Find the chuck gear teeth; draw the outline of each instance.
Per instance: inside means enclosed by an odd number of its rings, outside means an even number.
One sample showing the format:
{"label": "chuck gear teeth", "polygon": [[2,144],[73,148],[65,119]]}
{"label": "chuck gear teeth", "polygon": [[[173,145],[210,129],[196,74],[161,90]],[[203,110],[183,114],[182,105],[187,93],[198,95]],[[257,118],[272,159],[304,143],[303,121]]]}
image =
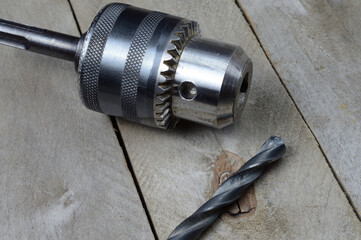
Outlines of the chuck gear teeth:
{"label": "chuck gear teeth", "polygon": [[174,127],[178,121],[178,119],[172,115],[171,103],[173,86],[173,82],[178,63],[183,50],[190,38],[194,36],[199,36],[199,31],[198,24],[195,22],[186,20],[182,20],[178,25],[170,38],[170,43],[164,53],[164,59],[162,69],[160,73],[160,79],[157,84],[157,88],[158,88],[155,101],[155,117],[156,125],[161,128],[166,129],[170,129]]}

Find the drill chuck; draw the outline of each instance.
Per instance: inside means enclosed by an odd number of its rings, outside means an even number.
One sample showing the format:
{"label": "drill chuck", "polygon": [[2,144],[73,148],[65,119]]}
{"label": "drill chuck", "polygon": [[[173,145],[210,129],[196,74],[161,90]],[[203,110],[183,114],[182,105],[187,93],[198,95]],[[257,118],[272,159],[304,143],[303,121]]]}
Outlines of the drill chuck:
{"label": "drill chuck", "polygon": [[0,19],[0,43],[68,60],[74,61],[78,72],[79,93],[84,105],[89,109],[110,115],[121,117],[138,123],[166,129],[174,128],[179,119],[185,119],[217,128],[221,128],[233,123],[235,118],[241,113],[246,102],[252,77],[252,62],[240,47],[212,40],[202,38],[196,22],[159,12],[150,11],[119,3],[112,3],[103,8],[94,19],[88,31],[79,38],[6,21]]}

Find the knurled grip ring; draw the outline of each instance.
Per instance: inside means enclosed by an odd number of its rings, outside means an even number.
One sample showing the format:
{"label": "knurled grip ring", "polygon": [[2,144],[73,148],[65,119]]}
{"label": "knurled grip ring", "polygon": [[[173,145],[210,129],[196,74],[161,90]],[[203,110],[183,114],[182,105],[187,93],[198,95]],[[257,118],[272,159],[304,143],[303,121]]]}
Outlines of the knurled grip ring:
{"label": "knurled grip ring", "polygon": [[103,52],[107,39],[118,17],[129,5],[115,3],[114,4],[110,4],[103,8],[95,18],[92,23],[90,28],[85,38],[83,47],[79,62],[79,66],[78,70],[79,74],[79,92],[84,105],[88,108],[95,111],[102,112],[99,106],[98,93],[98,83],[100,70],[100,66]]}

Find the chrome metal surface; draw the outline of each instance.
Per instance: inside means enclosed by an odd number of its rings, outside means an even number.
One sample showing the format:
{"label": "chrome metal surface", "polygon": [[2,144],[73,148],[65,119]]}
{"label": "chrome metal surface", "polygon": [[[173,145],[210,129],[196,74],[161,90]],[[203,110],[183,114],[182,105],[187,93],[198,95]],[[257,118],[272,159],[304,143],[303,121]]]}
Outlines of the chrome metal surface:
{"label": "chrome metal surface", "polygon": [[224,127],[234,122],[234,120],[240,113],[243,109],[248,95],[252,74],[252,63],[243,50],[236,46],[198,37],[193,37],[186,45],[180,58],[174,80],[174,89],[172,103],[173,112],[175,116],[218,128]]}
{"label": "chrome metal surface", "polygon": [[153,104],[155,121],[158,127],[165,128],[171,128],[175,126],[178,121],[178,118],[174,116],[172,109],[172,99],[174,80],[180,58],[185,46],[192,37],[200,35],[198,25],[196,22],[185,20],[179,21],[169,35],[170,36],[165,43],[166,46],[163,52],[161,60],[160,59],[161,64],[158,71],[154,96],[155,100]]}
{"label": "chrome metal surface", "polygon": [[173,128],[180,119],[185,119],[214,127],[220,128],[231,124],[244,107],[247,97],[252,75],[252,63],[239,47],[201,38],[197,23],[163,13],[146,10],[119,3],[114,3],[106,6],[100,11],[93,21],[88,31],[80,38],[54,32],[7,21],[0,19],[0,43],[11,46],[75,62],[79,77],[79,93],[84,104],[88,109],[115,116],[122,117],[135,122],[165,129]]}

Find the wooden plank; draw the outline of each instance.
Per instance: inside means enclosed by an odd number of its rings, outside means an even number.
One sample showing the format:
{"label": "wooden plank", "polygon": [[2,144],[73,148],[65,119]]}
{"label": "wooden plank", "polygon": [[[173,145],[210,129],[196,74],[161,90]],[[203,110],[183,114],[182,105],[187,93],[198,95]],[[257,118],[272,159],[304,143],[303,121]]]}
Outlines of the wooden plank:
{"label": "wooden plank", "polygon": [[[153,239],[147,219],[126,163],[108,117],[90,111],[83,107],[78,97],[76,78],[73,63],[66,62],[3,46],[0,46],[0,130],[1,134],[0,145],[0,239]],[[24,1],[3,0],[0,9],[0,17],[75,35],[79,35],[67,0],[59,1],[36,0]]]}
{"label": "wooden plank", "polygon": [[[278,135],[284,138],[288,147],[286,155],[280,162],[275,164],[254,186],[256,203],[250,203],[251,207],[256,208],[253,214],[245,217],[234,217],[224,214],[202,239],[355,239],[361,239],[361,227],[356,216],[335,179],[314,138],[301,117],[265,56],[256,39],[238,8],[233,1],[210,1],[205,0],[195,1],[144,0],[124,2],[146,8],[163,11],[197,20],[201,25],[203,36],[230,42],[242,46],[254,62],[254,78],[249,100],[242,118],[232,126],[222,130],[215,130],[183,121],[175,130],[168,132],[127,122],[119,119],[118,123],[149,211],[159,238],[164,239],[169,235],[173,228],[211,196],[215,175],[222,175],[213,170],[231,168],[236,165],[233,153],[246,160],[255,154],[263,142],[271,135]],[[112,1],[78,0],[72,2],[82,29],[86,29],[89,25],[92,16],[105,4]],[[225,167],[219,167],[222,158]]]}
{"label": "wooden plank", "polygon": [[360,217],[361,214],[361,143],[361,110],[360,106],[361,98],[361,83],[360,79],[361,71],[361,33],[360,29],[361,19],[360,15],[361,7],[360,1],[345,0],[347,1],[326,0],[312,1],[297,0],[287,1],[248,1],[240,0],[241,5],[249,17],[255,30],[280,76],[319,142],[338,178],[350,197]]}

